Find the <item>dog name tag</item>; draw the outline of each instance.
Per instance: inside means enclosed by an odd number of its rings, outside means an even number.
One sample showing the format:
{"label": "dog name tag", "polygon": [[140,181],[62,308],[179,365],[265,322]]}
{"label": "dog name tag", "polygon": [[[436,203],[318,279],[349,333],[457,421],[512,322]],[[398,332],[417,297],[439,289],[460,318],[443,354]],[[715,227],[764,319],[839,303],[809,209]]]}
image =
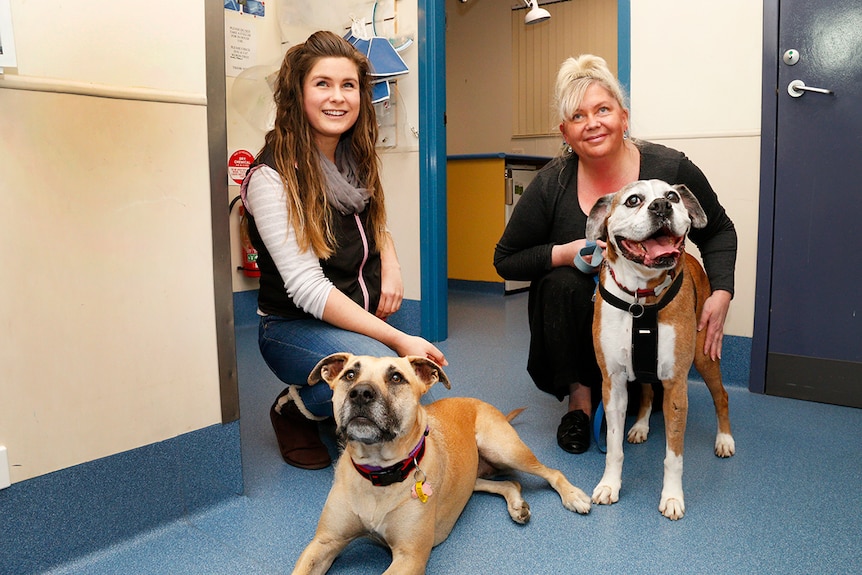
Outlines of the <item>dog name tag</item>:
{"label": "dog name tag", "polygon": [[414,473],[414,478],[415,482],[411,494],[413,498],[418,498],[422,503],[426,503],[428,499],[433,493],[433,491],[430,485],[426,483],[426,477],[424,472],[417,465],[416,470]]}
{"label": "dog name tag", "polygon": [[418,498],[422,503],[426,503],[428,499],[433,493],[431,486],[421,481],[417,481],[413,486],[412,495],[413,498]]}

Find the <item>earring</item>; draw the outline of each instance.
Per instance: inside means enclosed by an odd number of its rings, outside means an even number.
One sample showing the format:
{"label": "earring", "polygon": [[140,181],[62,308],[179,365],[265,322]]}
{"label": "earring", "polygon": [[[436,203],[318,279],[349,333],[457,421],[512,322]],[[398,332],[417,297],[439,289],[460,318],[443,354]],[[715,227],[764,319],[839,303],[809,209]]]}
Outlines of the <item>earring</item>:
{"label": "earring", "polygon": [[573,153],[573,149],[571,145],[567,144],[565,144],[564,148],[565,152],[569,154]]}

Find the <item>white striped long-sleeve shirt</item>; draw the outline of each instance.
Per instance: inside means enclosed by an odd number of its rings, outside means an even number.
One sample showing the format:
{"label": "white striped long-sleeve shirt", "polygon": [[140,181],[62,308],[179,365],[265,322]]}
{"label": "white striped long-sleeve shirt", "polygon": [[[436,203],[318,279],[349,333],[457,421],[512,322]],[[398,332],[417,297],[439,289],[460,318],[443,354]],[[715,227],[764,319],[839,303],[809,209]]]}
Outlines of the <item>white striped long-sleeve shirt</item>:
{"label": "white striped long-sleeve shirt", "polygon": [[278,269],[288,295],[298,307],[315,317],[321,320],[330,291],[336,286],[324,275],[319,259],[310,248],[304,252],[300,250],[296,237],[296,232],[289,220],[285,191],[281,178],[275,170],[265,165],[255,166],[253,173],[249,177],[245,198],[245,206],[254,218],[259,234]]}

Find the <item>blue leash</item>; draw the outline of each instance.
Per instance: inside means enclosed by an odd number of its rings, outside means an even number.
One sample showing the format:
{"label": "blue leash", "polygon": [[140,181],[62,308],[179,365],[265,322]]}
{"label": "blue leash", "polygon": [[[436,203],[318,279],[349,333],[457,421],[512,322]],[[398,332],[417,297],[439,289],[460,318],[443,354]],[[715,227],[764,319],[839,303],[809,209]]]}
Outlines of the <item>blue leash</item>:
{"label": "blue leash", "polygon": [[601,429],[604,418],[604,411],[603,402],[600,402],[593,417],[593,434],[597,447],[602,454],[607,452],[605,436],[601,433]]}
{"label": "blue leash", "polygon": [[[588,241],[584,247],[576,255],[574,259],[574,266],[580,271],[586,274],[594,274],[598,269],[602,263],[604,257],[602,248],[592,241]],[[592,256],[589,263],[583,258],[590,255]]]}
{"label": "blue leash", "polygon": [[[574,259],[574,265],[580,271],[586,274],[593,274],[596,282],[598,285],[598,275],[595,273],[601,265],[603,261],[603,250],[594,241],[588,241],[585,247],[580,250]],[[593,417],[593,436],[600,452],[606,453],[606,442],[601,430],[604,418],[604,411],[603,402],[600,402]],[[584,258],[591,255],[592,256],[589,264]]]}

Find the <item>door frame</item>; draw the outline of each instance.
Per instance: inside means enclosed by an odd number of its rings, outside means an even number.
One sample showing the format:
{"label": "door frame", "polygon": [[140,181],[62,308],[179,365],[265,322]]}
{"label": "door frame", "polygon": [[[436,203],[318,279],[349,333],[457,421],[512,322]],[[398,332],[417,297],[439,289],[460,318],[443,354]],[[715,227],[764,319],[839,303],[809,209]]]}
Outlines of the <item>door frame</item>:
{"label": "door frame", "polygon": [[430,341],[439,342],[448,337],[448,287],[447,266],[448,262],[447,233],[446,122],[445,9],[444,0],[418,0],[419,149],[420,201],[420,213],[421,335]]}
{"label": "door frame", "polygon": [[[445,0],[418,0],[419,102],[420,212],[421,335],[431,341],[442,341],[448,337],[448,262],[447,237],[446,138],[445,7]],[[630,95],[631,53],[631,17],[630,0],[618,0],[618,77],[626,92]]]}
{"label": "door frame", "polygon": [[778,100],[779,0],[763,0],[763,31],[760,182],[754,322],[750,366],[749,391],[756,393],[765,394],[766,372],[769,329],[769,313],[771,302],[772,270],[772,247],[775,204],[777,155],[776,151]]}

